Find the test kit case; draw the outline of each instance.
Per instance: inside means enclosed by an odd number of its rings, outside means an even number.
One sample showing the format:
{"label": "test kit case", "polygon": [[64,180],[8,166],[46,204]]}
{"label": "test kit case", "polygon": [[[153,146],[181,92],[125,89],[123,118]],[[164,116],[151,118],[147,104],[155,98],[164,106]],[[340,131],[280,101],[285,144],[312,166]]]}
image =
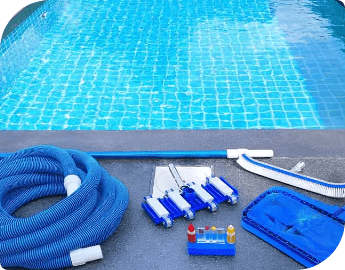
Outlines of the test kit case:
{"label": "test kit case", "polygon": [[[225,241],[222,243],[198,243],[200,242],[192,243],[187,242],[187,246],[188,254],[191,255],[204,255],[211,256],[209,255],[218,256],[235,256],[236,252],[236,248],[235,244],[230,244]],[[226,238],[226,234],[224,234],[223,236],[225,240]]]}

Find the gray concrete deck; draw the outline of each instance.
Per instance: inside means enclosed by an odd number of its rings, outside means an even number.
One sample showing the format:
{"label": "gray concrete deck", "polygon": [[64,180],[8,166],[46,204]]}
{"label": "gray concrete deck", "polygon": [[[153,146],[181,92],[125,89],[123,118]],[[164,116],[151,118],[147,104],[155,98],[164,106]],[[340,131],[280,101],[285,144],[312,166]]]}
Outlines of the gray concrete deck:
{"label": "gray concrete deck", "polygon": [[[210,257],[190,256],[186,255],[186,232],[189,222],[183,219],[176,219],[173,227],[169,229],[159,226],[155,226],[141,208],[142,198],[148,194],[155,167],[173,162],[165,159],[142,160],[138,159],[130,160],[118,159],[120,160],[100,160],[101,165],[112,175],[122,181],[128,188],[130,195],[129,207],[118,230],[102,246],[105,259],[77,268],[84,269],[233,269],[301,269],[303,266],[260,239],[240,227],[241,211],[257,196],[272,186],[284,186],[283,184],[251,174],[241,169],[235,162],[223,159],[184,159],[172,160],[175,164],[189,165],[206,164],[215,166],[216,174],[224,176],[230,183],[239,189],[240,201],[237,205],[221,204],[219,210],[214,213],[202,211],[197,212],[194,224],[198,226],[212,225],[224,227],[231,223],[235,226],[237,237],[237,253],[235,257]],[[337,182],[344,181],[345,167],[345,130],[256,130],[207,131],[9,131],[0,131],[0,152],[12,152],[25,147],[41,144],[51,144],[61,147],[78,149],[86,151],[191,150],[220,150],[228,148],[273,149],[275,153],[275,157],[265,162],[286,168],[291,167],[301,160],[306,163],[305,174],[329,181]],[[60,198],[53,197],[33,202],[17,211],[15,216],[27,216],[45,208]],[[341,206],[345,204],[345,199],[333,199],[291,187],[290,188],[301,193],[329,204]]]}

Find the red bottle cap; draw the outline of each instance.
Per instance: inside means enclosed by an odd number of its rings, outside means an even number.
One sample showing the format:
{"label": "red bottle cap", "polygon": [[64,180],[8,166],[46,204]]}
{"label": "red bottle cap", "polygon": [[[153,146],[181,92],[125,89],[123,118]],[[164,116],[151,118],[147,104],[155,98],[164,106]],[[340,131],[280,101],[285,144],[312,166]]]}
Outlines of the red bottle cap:
{"label": "red bottle cap", "polygon": [[205,226],[205,230],[209,230],[211,228],[209,226]]}
{"label": "red bottle cap", "polygon": [[188,231],[192,232],[196,230],[195,229],[193,225],[194,224],[189,224],[188,229]]}

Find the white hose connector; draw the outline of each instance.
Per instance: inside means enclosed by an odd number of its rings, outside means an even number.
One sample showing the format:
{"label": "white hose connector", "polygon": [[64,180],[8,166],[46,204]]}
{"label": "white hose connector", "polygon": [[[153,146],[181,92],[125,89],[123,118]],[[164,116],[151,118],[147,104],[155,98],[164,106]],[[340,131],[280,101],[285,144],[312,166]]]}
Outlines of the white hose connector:
{"label": "white hose connector", "polygon": [[103,257],[102,251],[100,245],[96,245],[96,246],[89,247],[76,250],[70,252],[70,255],[73,267],[74,266],[78,266],[86,264],[88,262],[100,259],[104,258]]}
{"label": "white hose connector", "polygon": [[69,175],[64,178],[64,186],[67,192],[67,196],[69,196],[79,188],[81,184],[81,179],[76,175]]}
{"label": "white hose connector", "polygon": [[266,158],[273,157],[274,155],[273,150],[257,150],[239,149],[227,149],[227,158],[230,159],[235,159],[239,158],[242,154],[245,154],[250,157],[255,158]]}

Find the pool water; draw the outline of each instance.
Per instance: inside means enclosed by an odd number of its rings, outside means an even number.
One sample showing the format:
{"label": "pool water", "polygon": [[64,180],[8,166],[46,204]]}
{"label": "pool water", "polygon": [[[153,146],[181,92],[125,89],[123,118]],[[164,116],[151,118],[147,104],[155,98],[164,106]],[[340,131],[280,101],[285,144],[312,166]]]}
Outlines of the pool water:
{"label": "pool water", "polygon": [[345,128],[345,8],[334,0],[137,0],[63,0],[61,15],[44,35],[31,57],[28,66],[22,70],[3,93],[0,104],[1,129],[17,130],[68,129],[126,130],[147,129],[273,129],[277,128],[322,129]]}

